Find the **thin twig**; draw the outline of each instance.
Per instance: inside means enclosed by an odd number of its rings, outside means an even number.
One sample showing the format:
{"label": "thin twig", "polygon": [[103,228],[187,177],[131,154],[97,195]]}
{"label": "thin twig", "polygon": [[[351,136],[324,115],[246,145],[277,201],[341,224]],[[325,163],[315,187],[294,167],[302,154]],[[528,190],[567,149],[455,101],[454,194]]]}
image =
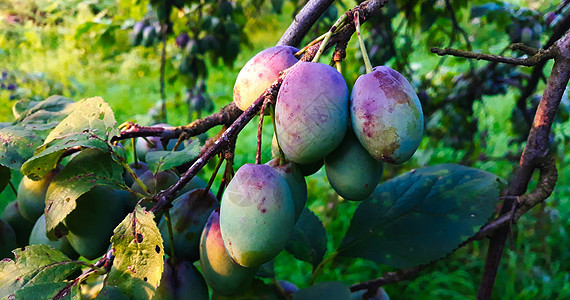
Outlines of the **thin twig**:
{"label": "thin twig", "polygon": [[553,58],[554,54],[550,51],[542,51],[528,58],[518,58],[506,57],[501,55],[497,55],[478,53],[473,52],[469,51],[460,50],[449,48],[431,48],[430,51],[441,56],[448,55],[459,57],[470,58],[478,60],[482,60],[505,63],[510,64],[517,65],[530,66],[534,66],[543,61]]}

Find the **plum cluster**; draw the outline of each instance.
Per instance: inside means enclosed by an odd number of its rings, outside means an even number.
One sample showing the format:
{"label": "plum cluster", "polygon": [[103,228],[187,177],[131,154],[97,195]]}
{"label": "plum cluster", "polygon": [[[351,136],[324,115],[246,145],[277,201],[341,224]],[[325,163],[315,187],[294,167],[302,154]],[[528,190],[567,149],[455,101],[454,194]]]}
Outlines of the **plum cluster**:
{"label": "plum cluster", "polygon": [[161,27],[158,21],[151,22],[148,20],[144,20],[136,23],[133,27],[131,35],[132,42],[134,46],[140,46],[149,47],[157,43],[161,40]]}
{"label": "plum cluster", "polygon": [[239,73],[234,88],[234,103],[242,110],[247,110],[263,92],[280,77],[284,76],[275,104],[275,134],[272,142],[274,158],[266,164],[247,164],[240,167],[224,192],[219,209],[212,211],[202,234],[200,245],[200,261],[205,280],[215,293],[226,296],[237,294],[246,288],[260,266],[268,262],[284,249],[296,222],[307,201],[307,187],[304,177],[315,172],[324,165],[331,186],[344,198],[358,201],[368,198],[380,181],[384,163],[400,164],[408,160],[418,147],[423,135],[423,113],[417,96],[409,82],[399,73],[387,67],[376,67],[370,73],[360,76],[350,92],[343,77],[335,68],[319,63],[300,61],[293,55],[299,50],[286,46],[278,46],[261,51],[248,62]]}

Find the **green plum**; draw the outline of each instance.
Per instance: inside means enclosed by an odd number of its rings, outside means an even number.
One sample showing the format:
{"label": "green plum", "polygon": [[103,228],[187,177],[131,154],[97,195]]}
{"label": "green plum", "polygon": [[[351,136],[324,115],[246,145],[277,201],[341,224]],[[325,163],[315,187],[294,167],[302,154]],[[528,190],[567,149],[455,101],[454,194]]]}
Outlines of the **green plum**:
{"label": "green plum", "polygon": [[[219,206],[217,199],[211,192],[205,193],[205,189],[197,189],[183,194],[173,201],[170,213],[175,251],[174,251],[176,258],[181,258],[192,262],[199,259],[199,252],[200,236],[206,223],[208,218],[213,210]],[[168,237],[168,228],[166,220],[163,217],[159,224],[159,229],[165,241],[164,246],[165,252],[171,255],[171,246]]]}
{"label": "green plum", "polygon": [[13,258],[13,255],[11,251],[17,248],[16,235],[14,231],[8,223],[2,219],[0,219],[0,260],[6,258]]}
{"label": "green plum", "polygon": [[33,222],[23,217],[20,212],[17,201],[12,201],[6,206],[1,218],[8,222],[13,229],[16,235],[16,239],[18,247],[25,247],[28,243],[30,234],[34,226]]}
{"label": "green plum", "polygon": [[158,300],[208,300],[209,298],[208,287],[202,275],[190,262],[184,261],[177,263],[173,266],[167,261],[164,265],[164,269],[160,284],[153,299]]}
{"label": "green plum", "polygon": [[114,228],[122,221],[125,216],[124,203],[117,196],[114,189],[104,186],[95,186],[89,191],[78,198],[76,207],[66,218],[64,222],[69,231],[67,237],[70,243],[76,252],[88,259],[94,259],[104,254],[107,250],[110,244],[110,237],[112,236]]}
{"label": "green plum", "polygon": [[325,168],[327,177],[331,185],[339,195],[346,199],[357,201],[364,200],[370,196],[380,181],[383,170],[382,163],[374,159],[362,146],[351,130],[349,130],[342,143],[330,154],[325,159]]}
{"label": "green plum", "polygon": [[245,267],[257,267],[271,260],[284,249],[295,224],[295,205],[290,188],[284,178],[276,171],[268,165],[246,164],[239,168],[235,175],[228,185],[223,196],[220,209],[220,226],[225,248],[234,261]]}
{"label": "green plum", "polygon": [[375,159],[380,161],[399,164],[408,160],[417,149],[423,136],[424,118],[420,101],[412,86],[400,73],[387,67],[380,66],[373,69],[371,73],[360,76],[356,81],[352,90],[350,107],[352,126],[356,136],[363,146]]}
{"label": "green plum", "polygon": [[276,134],[282,150],[288,160],[301,164],[306,164],[316,162],[334,150],[341,142],[346,133],[348,121],[348,87],[342,75],[334,68],[321,63],[298,62],[284,79],[278,94],[275,110]]}
{"label": "green plum", "polygon": [[37,181],[32,180],[26,176],[23,177],[19,185],[17,200],[19,210],[23,217],[33,222],[34,222],[44,213],[46,193],[49,185],[59,170],[56,169],[51,171],[42,178],[41,180]]}
{"label": "green plum", "polygon": [[29,237],[29,245],[34,245],[43,244],[48,245],[62,252],[71,259],[77,259],[79,256],[72,247],[69,242],[66,236],[64,236],[55,241],[50,240],[46,235],[46,225],[45,214],[42,214],[37,220]]}
{"label": "green plum", "polygon": [[225,249],[223,240],[221,235],[219,219],[221,214],[217,208],[211,214],[202,233],[200,243],[200,264],[205,280],[214,292],[226,296],[230,296],[245,291],[256,273],[257,268],[248,268],[241,266],[234,262]]}
{"label": "green plum", "polygon": [[295,220],[298,219],[302,211],[305,206],[307,199],[307,187],[305,179],[302,173],[297,164],[290,162],[283,164],[279,163],[282,161],[278,158],[274,158],[266,164],[270,166],[280,174],[286,181],[291,191],[295,205]]}

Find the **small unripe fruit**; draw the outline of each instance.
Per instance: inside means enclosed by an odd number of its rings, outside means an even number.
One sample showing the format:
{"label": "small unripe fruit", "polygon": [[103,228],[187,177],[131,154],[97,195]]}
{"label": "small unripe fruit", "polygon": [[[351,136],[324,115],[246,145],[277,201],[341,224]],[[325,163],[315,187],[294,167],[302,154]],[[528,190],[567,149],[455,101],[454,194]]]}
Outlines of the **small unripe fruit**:
{"label": "small unripe fruit", "polygon": [[33,222],[34,222],[44,213],[46,193],[49,185],[57,173],[57,170],[53,170],[47,174],[39,181],[35,181],[25,176],[22,179],[19,185],[17,198],[19,210],[23,217]]}
{"label": "small unripe fruit", "polygon": [[35,224],[29,238],[29,245],[34,245],[43,244],[48,245],[62,252],[67,256],[72,259],[76,259],[79,255],[75,251],[70,244],[66,236],[60,237],[57,241],[53,241],[48,238],[46,234],[46,225],[45,214],[42,214],[38,219]]}
{"label": "small unripe fruit", "polygon": [[164,265],[164,269],[160,284],[153,299],[158,300],[208,300],[208,288],[203,277],[197,269],[190,263],[186,261],[182,261],[172,266],[168,261]]}
{"label": "small unripe fruit", "polygon": [[362,146],[351,130],[348,131],[341,145],[325,158],[325,168],[328,180],[337,193],[345,199],[357,201],[364,200],[370,196],[378,184],[382,175],[383,167],[381,162],[375,160]]}

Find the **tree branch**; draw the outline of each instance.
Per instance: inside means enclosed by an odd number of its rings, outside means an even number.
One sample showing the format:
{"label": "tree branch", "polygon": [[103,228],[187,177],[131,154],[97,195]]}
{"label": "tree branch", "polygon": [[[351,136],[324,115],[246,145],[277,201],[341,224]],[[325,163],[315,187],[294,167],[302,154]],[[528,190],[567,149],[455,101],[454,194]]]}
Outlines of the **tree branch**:
{"label": "tree branch", "polygon": [[[519,167],[514,176],[513,180],[508,189],[506,195],[511,196],[517,196],[525,193],[533,172],[548,154],[549,150],[549,137],[554,118],[570,76],[570,33],[568,33],[548,49],[555,55],[555,62],[543,95],[536,112],[533,124],[530,131],[525,148],[521,157]],[[490,299],[506,239],[509,233],[510,226],[505,226],[497,230],[491,238],[484,273],[478,294],[478,299]],[[503,205],[501,215],[509,213],[513,208],[515,201],[507,199]],[[541,195],[550,194],[545,191],[540,191]],[[550,181],[554,178],[554,185],[557,178],[550,176]]]}
{"label": "tree branch", "polygon": [[508,57],[497,55],[486,54],[448,48],[440,49],[442,48],[431,48],[430,51],[441,56],[450,55],[459,57],[470,58],[478,60],[482,60],[498,62],[517,65],[530,66],[534,66],[538,64],[543,61],[545,61],[554,57],[554,55],[551,51],[547,50],[539,51],[534,55],[528,58],[516,58]]}
{"label": "tree branch", "polygon": [[286,31],[276,45],[287,45],[297,47],[301,42],[303,38],[325,10],[331,6],[334,0],[310,0],[296,16]]}

